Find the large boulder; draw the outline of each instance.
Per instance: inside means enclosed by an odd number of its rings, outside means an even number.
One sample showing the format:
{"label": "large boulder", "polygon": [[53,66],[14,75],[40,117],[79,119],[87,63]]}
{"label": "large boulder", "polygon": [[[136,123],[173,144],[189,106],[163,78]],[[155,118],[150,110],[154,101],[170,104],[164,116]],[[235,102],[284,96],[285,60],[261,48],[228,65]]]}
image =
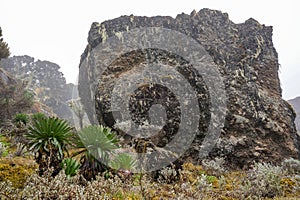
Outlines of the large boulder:
{"label": "large boulder", "polygon": [[[117,110],[112,110],[113,93],[118,93],[117,81],[127,76],[138,79],[138,73],[145,68],[145,64],[161,63],[163,65],[172,67],[184,77],[196,92],[196,98],[198,102],[198,116],[191,115],[187,120],[192,122],[196,116],[198,123],[198,131],[181,160],[197,162],[202,159],[201,151],[206,133],[211,125],[211,121],[218,122],[212,101],[213,97],[222,104],[222,100],[217,98],[216,92],[208,86],[221,81],[210,75],[208,79],[195,71],[195,66],[180,55],[157,48],[136,49],[122,54],[107,64],[114,53],[106,49],[105,44],[113,37],[121,43],[126,43],[122,34],[139,29],[150,27],[158,27],[182,33],[196,41],[203,47],[210,58],[205,61],[208,67],[215,65],[221,76],[227,98],[223,99],[227,105],[225,110],[220,109],[220,115],[227,113],[218,138],[213,138],[213,148],[206,157],[224,157],[227,165],[232,168],[248,168],[254,161],[258,162],[262,161],[276,164],[289,157],[298,158],[298,147],[299,141],[294,123],[295,113],[289,104],[282,99],[278,70],[278,56],[272,41],[272,27],[263,25],[251,18],[243,23],[236,24],[229,20],[228,15],[219,11],[203,9],[198,12],[194,11],[190,14],[179,14],[176,18],[159,16],[155,17],[125,16],[99,23],[93,23],[89,32],[88,44],[81,58],[79,80],[79,94],[91,123],[99,123],[113,128],[126,139],[128,134],[116,127],[116,123],[125,125]],[[186,119],[182,119],[181,100],[177,97],[175,92],[160,84],[153,85],[146,83],[139,86],[130,96],[128,103],[131,122],[138,127],[142,127],[146,124],[159,124],[164,123],[163,128],[155,135],[144,135],[156,148],[163,148],[174,138],[182,123]],[[187,137],[193,129],[188,127],[184,130]],[[128,140],[133,140],[141,135],[130,136]],[[169,76],[165,79],[179,79],[180,77]],[[165,115],[156,116],[161,110],[165,111]]]}

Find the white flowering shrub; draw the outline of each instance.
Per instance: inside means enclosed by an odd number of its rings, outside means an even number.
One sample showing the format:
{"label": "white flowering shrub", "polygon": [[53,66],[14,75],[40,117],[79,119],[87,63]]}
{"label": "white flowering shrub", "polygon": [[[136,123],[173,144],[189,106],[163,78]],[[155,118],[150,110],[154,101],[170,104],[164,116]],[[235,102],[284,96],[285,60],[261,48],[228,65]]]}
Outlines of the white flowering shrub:
{"label": "white flowering shrub", "polygon": [[206,159],[202,161],[202,165],[205,170],[209,171],[212,175],[219,176],[227,171],[226,170],[224,167],[225,160],[223,159],[225,158],[216,158],[212,160],[210,160]]}
{"label": "white flowering shrub", "polygon": [[291,158],[287,159],[285,159],[282,163],[282,167],[290,173],[293,173],[300,174],[300,160],[295,159]]}

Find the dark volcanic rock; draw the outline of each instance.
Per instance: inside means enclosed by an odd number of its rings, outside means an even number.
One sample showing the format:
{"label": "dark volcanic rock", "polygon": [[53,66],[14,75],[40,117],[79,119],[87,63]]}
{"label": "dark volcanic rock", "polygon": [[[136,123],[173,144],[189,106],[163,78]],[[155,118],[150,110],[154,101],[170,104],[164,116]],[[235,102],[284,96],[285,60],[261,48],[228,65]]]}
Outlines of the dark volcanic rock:
{"label": "dark volcanic rock", "polygon": [[[249,167],[253,161],[260,161],[278,163],[289,157],[298,158],[298,145],[299,141],[294,123],[295,115],[290,105],[281,98],[281,91],[278,73],[278,57],[272,41],[272,27],[262,25],[252,18],[243,23],[235,24],[229,20],[228,15],[219,11],[203,9],[198,12],[193,11],[190,15],[180,14],[175,19],[170,17],[151,17],[125,16],[100,23],[93,23],[89,33],[88,44],[81,58],[79,84],[79,94],[92,123],[98,122],[113,127],[117,121],[113,118],[119,115],[111,110],[111,94],[117,80],[127,74],[135,74],[146,63],[161,63],[175,68],[192,86],[196,92],[199,106],[199,133],[188,150],[181,159],[186,160],[199,161],[199,150],[209,123],[213,118],[208,89],[201,76],[194,71],[190,63],[178,55],[155,48],[139,49],[121,55],[104,69],[100,69],[101,64],[97,55],[100,44],[105,44],[108,38],[117,36],[121,42],[120,32],[127,32],[136,28],[149,27],[161,27],[180,32],[194,39],[203,46],[222,75],[227,97],[226,119],[220,137],[207,157],[225,157],[226,164],[233,168],[240,168]],[[139,87],[130,98],[129,107],[132,121],[137,127],[149,122],[150,107],[157,104],[162,105],[166,112],[164,128],[156,135],[148,138],[157,147],[164,147],[173,137],[180,125],[180,116],[179,101],[174,93],[159,85],[144,84]],[[95,105],[97,117],[93,114],[94,104]],[[111,52],[107,51],[107,59]]]}
{"label": "dark volcanic rock", "polygon": [[300,133],[300,97],[296,97],[296,98],[289,100],[288,101],[292,106],[294,109],[296,113],[296,117],[295,122],[298,132]]}

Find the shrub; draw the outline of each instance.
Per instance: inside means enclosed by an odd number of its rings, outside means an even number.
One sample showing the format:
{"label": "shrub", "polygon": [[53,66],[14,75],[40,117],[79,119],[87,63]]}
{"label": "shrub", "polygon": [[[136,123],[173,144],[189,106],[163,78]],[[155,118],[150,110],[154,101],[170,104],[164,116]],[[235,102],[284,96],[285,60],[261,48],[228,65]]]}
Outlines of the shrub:
{"label": "shrub", "polygon": [[16,166],[12,166],[8,164],[0,164],[0,182],[7,181],[5,182],[9,181],[11,182],[13,187],[20,188],[22,188],[28,177],[35,172],[35,169],[33,167],[14,165]]}
{"label": "shrub", "polygon": [[295,159],[291,158],[287,159],[285,159],[282,163],[283,168],[289,172],[290,173],[300,173],[300,160]]}
{"label": "shrub", "polygon": [[225,161],[224,158],[216,158],[212,160],[203,160],[202,162],[203,168],[207,171],[212,175],[219,176],[227,171],[225,170],[224,165]]}
{"label": "shrub", "polygon": [[270,164],[266,163],[255,163],[255,164],[254,168],[250,171],[249,172],[247,177],[241,187],[242,195],[243,193],[244,197],[254,196],[254,195],[260,198],[266,197],[271,198],[282,195],[282,190],[281,181],[285,174],[286,174],[282,168],[278,166],[274,166]]}

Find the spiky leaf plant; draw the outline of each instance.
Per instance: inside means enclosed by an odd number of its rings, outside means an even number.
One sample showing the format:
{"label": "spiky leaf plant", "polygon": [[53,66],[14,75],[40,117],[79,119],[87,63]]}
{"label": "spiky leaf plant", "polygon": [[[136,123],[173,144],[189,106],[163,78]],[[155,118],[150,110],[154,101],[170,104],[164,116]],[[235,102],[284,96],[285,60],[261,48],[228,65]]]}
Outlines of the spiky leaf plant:
{"label": "spiky leaf plant", "polygon": [[36,121],[42,119],[46,119],[47,117],[44,113],[38,112],[31,115],[31,117],[32,121]]}
{"label": "spiky leaf plant", "polygon": [[120,153],[122,154],[118,154],[113,161],[111,161],[110,165],[113,169],[120,170],[120,169],[125,170],[131,170],[135,167],[136,163],[136,161],[132,156],[127,153]]}
{"label": "spiky leaf plant", "polygon": [[23,113],[19,113],[15,115],[13,121],[17,126],[21,126],[22,124],[26,125],[29,121],[29,116],[27,114]]}
{"label": "spiky leaf plant", "polygon": [[109,154],[114,150],[118,148],[116,144],[118,141],[115,133],[108,128],[100,125],[101,126],[89,126],[84,128],[78,132],[78,137],[76,142],[76,146],[78,150],[73,156],[80,156],[80,161],[82,166],[81,171],[85,178],[89,180],[96,177],[99,172],[103,172],[108,169],[107,166],[109,158]]}
{"label": "spiky leaf plant", "polygon": [[29,127],[29,131],[26,135],[27,139],[28,139],[29,143],[28,142],[29,149],[36,153],[36,160],[39,165],[40,174],[42,174],[51,167],[55,168],[54,169],[53,175],[55,175],[60,171],[61,167],[61,163],[64,157],[64,151],[68,153],[67,149],[67,145],[70,145],[72,140],[73,135],[72,128],[67,121],[54,117],[48,118],[41,118],[33,121],[33,125]]}
{"label": "spiky leaf plant", "polygon": [[75,176],[81,165],[80,164],[78,161],[72,158],[66,158],[62,163],[65,173],[68,178]]}

